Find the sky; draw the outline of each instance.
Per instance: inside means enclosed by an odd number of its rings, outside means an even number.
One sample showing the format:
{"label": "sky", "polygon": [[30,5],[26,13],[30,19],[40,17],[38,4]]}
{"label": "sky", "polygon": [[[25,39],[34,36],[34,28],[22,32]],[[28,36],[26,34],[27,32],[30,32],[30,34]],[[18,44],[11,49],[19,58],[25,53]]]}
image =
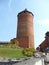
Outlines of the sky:
{"label": "sky", "polygon": [[42,43],[45,38],[44,39],[45,35],[45,34],[48,30],[49,32],[49,0],[0,0],[0,41],[9,41],[14,38],[16,37],[17,31],[17,17],[18,13],[22,11],[26,8],[31,12],[34,14],[34,42],[35,48],[39,46],[38,45]]}

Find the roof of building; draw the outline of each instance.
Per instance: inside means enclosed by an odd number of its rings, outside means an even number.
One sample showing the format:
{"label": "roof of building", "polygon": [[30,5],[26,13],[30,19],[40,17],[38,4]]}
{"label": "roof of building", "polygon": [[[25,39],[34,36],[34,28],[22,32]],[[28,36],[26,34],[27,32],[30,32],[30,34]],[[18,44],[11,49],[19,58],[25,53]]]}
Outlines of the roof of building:
{"label": "roof of building", "polygon": [[34,14],[26,9],[17,14],[19,15],[19,14],[27,12],[33,15],[34,17]]}
{"label": "roof of building", "polygon": [[45,35],[49,37],[49,31],[47,32],[46,33]]}

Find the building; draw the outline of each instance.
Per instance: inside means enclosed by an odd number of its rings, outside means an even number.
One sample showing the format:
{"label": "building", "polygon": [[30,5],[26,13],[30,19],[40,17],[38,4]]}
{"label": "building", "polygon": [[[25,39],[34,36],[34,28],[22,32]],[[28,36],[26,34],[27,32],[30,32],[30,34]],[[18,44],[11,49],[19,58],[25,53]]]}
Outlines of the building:
{"label": "building", "polygon": [[46,32],[45,36],[45,40],[39,45],[40,46],[35,49],[40,49],[40,51],[47,53],[49,53],[49,32]]}
{"label": "building", "polygon": [[26,9],[25,10],[19,13],[18,14],[18,21],[17,34],[17,38],[19,41],[19,45],[20,47],[29,48],[34,48],[34,25],[33,27],[34,23],[33,21],[34,17],[33,13],[29,11]]}

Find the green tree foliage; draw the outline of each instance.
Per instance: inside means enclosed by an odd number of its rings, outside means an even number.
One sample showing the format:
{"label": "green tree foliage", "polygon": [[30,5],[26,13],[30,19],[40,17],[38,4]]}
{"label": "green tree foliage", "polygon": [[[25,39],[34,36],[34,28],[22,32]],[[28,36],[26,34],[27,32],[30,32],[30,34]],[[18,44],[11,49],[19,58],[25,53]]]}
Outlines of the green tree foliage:
{"label": "green tree foliage", "polygon": [[8,45],[8,47],[10,47],[14,48],[18,47],[19,43],[17,40],[14,42],[11,41]]}
{"label": "green tree foliage", "polygon": [[25,54],[27,56],[33,56],[35,51],[35,49],[33,48],[24,48],[23,50],[23,54]]}
{"label": "green tree foliage", "polygon": [[15,42],[15,46],[19,46],[19,41],[17,39]]}

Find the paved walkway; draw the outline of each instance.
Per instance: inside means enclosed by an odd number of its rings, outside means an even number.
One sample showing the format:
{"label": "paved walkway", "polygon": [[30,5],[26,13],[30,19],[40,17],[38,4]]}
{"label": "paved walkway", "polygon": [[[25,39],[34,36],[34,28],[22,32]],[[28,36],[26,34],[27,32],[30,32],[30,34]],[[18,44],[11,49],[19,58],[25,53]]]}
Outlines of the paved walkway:
{"label": "paved walkway", "polygon": [[[0,65],[35,65],[36,62],[38,62],[38,61],[43,59],[44,58],[40,58],[30,57],[31,58],[21,60],[16,62],[5,62],[5,60],[2,61],[4,62],[0,62]],[[40,65],[42,65],[41,62]],[[6,59],[6,61],[7,61],[7,60]],[[37,65],[39,64],[36,64]]]}
{"label": "paved walkway", "polygon": [[[38,61],[44,59],[42,58],[36,58],[32,57],[29,59],[23,60],[22,62],[16,63],[12,65],[35,65],[35,63],[38,62]],[[41,63],[39,65],[43,65]],[[37,65],[39,64],[36,64]]]}

